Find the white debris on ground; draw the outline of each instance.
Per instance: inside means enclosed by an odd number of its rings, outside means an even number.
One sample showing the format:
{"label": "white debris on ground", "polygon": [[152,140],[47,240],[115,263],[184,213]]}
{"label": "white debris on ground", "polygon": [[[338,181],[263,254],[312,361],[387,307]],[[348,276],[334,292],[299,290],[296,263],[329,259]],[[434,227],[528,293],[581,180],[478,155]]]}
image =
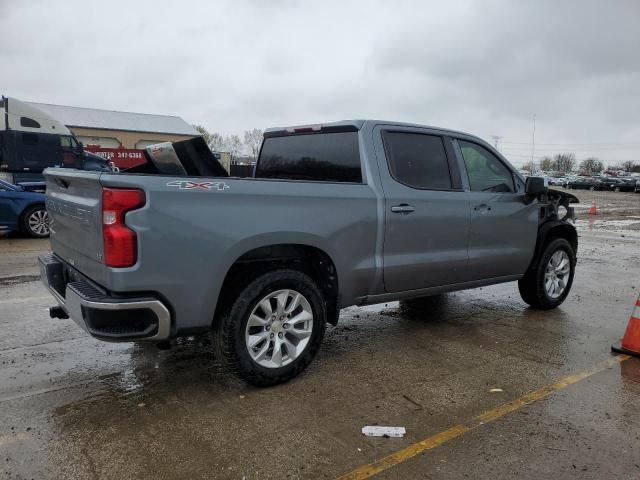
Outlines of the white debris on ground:
{"label": "white debris on ground", "polygon": [[375,437],[390,437],[399,438],[403,437],[406,433],[405,427],[376,426],[366,426],[362,428],[362,434],[366,436]]}

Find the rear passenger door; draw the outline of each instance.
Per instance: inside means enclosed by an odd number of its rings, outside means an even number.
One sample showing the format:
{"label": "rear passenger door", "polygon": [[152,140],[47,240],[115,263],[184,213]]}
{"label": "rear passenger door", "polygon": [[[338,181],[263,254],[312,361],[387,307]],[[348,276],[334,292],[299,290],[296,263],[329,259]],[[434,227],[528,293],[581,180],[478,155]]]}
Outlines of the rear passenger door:
{"label": "rear passenger door", "polygon": [[537,202],[525,203],[524,194],[524,185],[507,164],[482,145],[466,139],[457,139],[455,143],[466,172],[465,183],[468,183],[471,206],[471,222],[469,244],[469,259],[468,280],[479,280],[525,273],[533,255],[537,234],[539,208]]}
{"label": "rear passenger door", "polygon": [[384,239],[384,284],[387,292],[397,292],[457,283],[463,279],[468,260],[467,247],[470,217],[467,194],[462,188],[460,172],[455,160],[451,142],[439,132],[417,128],[397,128],[378,126],[374,132],[378,164],[385,196],[384,203],[385,226]]}

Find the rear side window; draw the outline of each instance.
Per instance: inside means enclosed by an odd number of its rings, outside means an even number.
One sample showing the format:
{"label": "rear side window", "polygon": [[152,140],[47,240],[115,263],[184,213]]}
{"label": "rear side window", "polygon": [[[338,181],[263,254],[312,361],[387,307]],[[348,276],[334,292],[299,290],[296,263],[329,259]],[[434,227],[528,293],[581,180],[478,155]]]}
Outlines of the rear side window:
{"label": "rear side window", "polygon": [[468,175],[470,187],[471,191],[503,192],[502,193],[514,192],[514,187],[513,176],[510,170],[493,154],[483,147],[474,143],[458,140]]}
{"label": "rear side window", "polygon": [[415,133],[401,132],[384,132],[383,137],[390,170],[393,177],[399,182],[411,187],[423,189],[436,189],[440,190],[451,189],[452,185],[449,167],[442,138],[438,136]]}
{"label": "rear side window", "polygon": [[362,177],[357,132],[337,132],[331,133],[307,134],[265,138],[256,168],[255,178],[263,178],[301,180],[341,182],[362,182]]}

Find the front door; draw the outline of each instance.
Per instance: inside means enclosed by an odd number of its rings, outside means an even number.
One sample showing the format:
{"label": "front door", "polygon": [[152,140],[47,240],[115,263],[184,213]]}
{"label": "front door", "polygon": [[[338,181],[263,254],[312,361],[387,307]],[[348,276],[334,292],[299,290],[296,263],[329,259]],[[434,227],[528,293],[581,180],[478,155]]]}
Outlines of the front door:
{"label": "front door", "polygon": [[457,283],[462,279],[468,262],[467,247],[470,220],[468,195],[462,188],[459,169],[456,163],[450,139],[432,131],[417,128],[387,129],[379,127],[376,133],[378,146],[376,150],[385,198],[384,204],[385,218],[384,249],[384,284],[387,292],[397,292]]}
{"label": "front door", "polygon": [[471,221],[469,245],[469,257],[468,280],[476,280],[523,274],[527,268],[533,256],[537,235],[539,206],[536,201],[526,204],[524,196],[524,187],[508,165],[483,146],[470,141],[458,139],[457,144],[465,166],[470,190]]}

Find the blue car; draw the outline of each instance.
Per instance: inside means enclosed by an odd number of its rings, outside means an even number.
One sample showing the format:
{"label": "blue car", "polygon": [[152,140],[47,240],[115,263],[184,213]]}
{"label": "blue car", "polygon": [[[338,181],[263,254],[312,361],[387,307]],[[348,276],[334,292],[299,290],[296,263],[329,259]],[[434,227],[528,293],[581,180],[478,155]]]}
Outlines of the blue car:
{"label": "blue car", "polygon": [[45,194],[26,190],[25,188],[0,180],[0,230],[19,231],[25,234],[33,237],[42,238],[49,236],[49,217],[45,207]]}

